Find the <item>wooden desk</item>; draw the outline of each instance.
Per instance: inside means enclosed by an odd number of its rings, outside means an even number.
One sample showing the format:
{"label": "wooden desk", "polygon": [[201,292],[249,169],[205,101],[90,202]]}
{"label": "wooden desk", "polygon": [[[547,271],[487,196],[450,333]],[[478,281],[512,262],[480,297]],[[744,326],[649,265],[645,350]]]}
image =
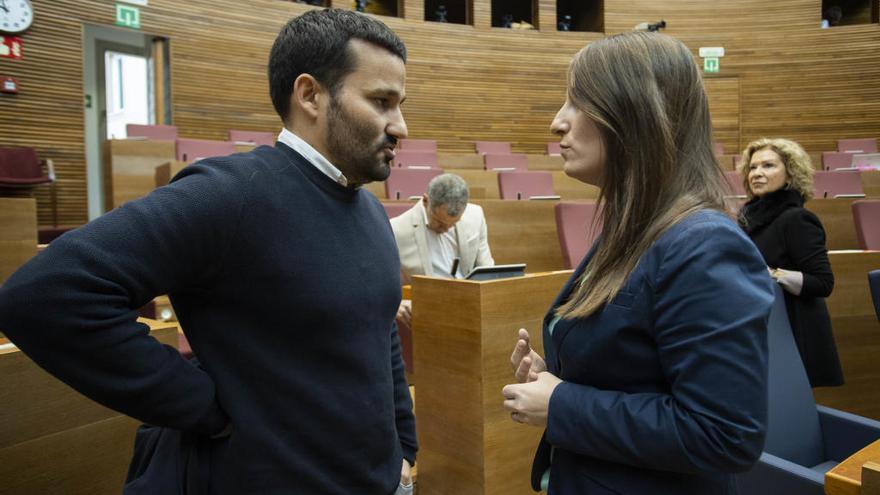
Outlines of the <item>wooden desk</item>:
{"label": "wooden desk", "polygon": [[814,199],[806,203],[805,207],[818,216],[826,232],[826,241],[829,250],[842,250],[859,249],[852,211],[852,203],[858,199],[846,198],[830,199]]}
{"label": "wooden desk", "polygon": [[555,217],[555,207],[557,201],[476,200],[473,202],[483,207],[487,223],[490,249],[496,264],[527,263],[527,272],[532,273],[559,270],[564,268],[561,250],[558,239]]}
{"label": "wooden desk", "polygon": [[814,389],[814,395],[818,403],[852,413],[880,420],[880,373],[880,327],[874,310],[867,279],[867,272],[880,267],[880,251],[860,252],[832,252],[828,255],[835,277],[835,286],[832,294],[827,300],[834,335],[844,372],[845,386]]}
{"label": "wooden desk", "polygon": [[586,199],[595,200],[599,194],[599,190],[597,187],[583,183],[566,175],[562,170],[557,170],[552,172],[553,176],[553,186],[556,194],[560,196],[562,200],[579,200]]}
{"label": "wooden desk", "polygon": [[446,494],[467,495],[532,495],[529,479],[533,456],[543,430],[514,423],[503,407],[502,387],[514,381],[509,361],[518,328],[525,327],[530,331],[533,346],[542,353],[541,324],[545,312],[571,272],[565,271],[484,282],[461,281],[415,276],[413,285],[414,354],[419,383],[416,413],[419,432],[419,494],[424,495]]}
{"label": "wooden desk", "polygon": [[880,171],[861,171],[861,179],[864,192],[868,198],[880,198]]}
{"label": "wooden desk", "polygon": [[173,177],[177,175],[188,163],[181,161],[173,160],[157,166],[154,172],[154,187],[157,188],[167,185]]}
{"label": "wooden desk", "polygon": [[484,170],[484,160],[482,155],[475,153],[449,153],[437,152],[438,166],[443,169],[459,169],[480,170]]}
{"label": "wooden desk", "polygon": [[[371,182],[361,187],[365,190],[375,195],[378,199],[382,200],[386,199],[385,182]],[[408,198],[401,198],[401,200],[405,200]]]}
{"label": "wooden desk", "polygon": [[0,198],[0,286],[4,283],[6,279],[22,265],[37,254],[37,219],[36,200],[32,198]]}
{"label": "wooden desk", "polygon": [[527,166],[529,170],[540,170],[559,171],[563,170],[564,160],[560,155],[537,155],[529,154],[527,157]]}
{"label": "wooden desk", "polygon": [[444,172],[458,175],[463,178],[471,190],[480,189],[484,191],[483,198],[488,199],[500,199],[498,180],[498,172],[493,170],[472,169],[449,169]]}
{"label": "wooden desk", "polygon": [[123,139],[121,140],[108,140],[103,143],[103,153],[105,200],[105,208],[109,210],[129,201],[143,196],[155,188],[155,170],[158,165],[176,160],[176,145],[174,140],[147,140]]}
{"label": "wooden desk", "polygon": [[[96,403],[78,393],[40,368],[15,347],[0,350],[0,421],[0,477],[3,481],[0,493],[19,494],[111,495],[120,493],[132,454],[134,435],[139,422]],[[177,330],[175,325],[148,320],[141,320],[149,325],[153,336],[164,343],[177,348]]]}
{"label": "wooden desk", "polygon": [[878,440],[859,451],[843,461],[825,474],[825,495],[860,495],[862,483],[862,467],[867,462],[880,462],[880,440]]}

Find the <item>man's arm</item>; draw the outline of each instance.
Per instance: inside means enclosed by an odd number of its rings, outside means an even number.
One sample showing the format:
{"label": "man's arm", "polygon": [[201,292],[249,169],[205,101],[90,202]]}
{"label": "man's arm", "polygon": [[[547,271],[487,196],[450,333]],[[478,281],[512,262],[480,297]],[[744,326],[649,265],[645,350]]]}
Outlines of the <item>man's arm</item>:
{"label": "man's arm", "polygon": [[223,265],[221,261],[241,208],[243,191],[230,196],[229,178],[211,166],[191,165],[175,182],[139,200],[127,204],[58,239],[9,278],[0,290],[0,328],[18,347],[48,371],[77,390],[100,403],[148,423],[207,434],[218,433],[229,421],[216,401],[214,383],[206,373],[185,361],[173,348],[162,345],[148,334],[147,326],[136,322],[139,308],[159,294],[189,290],[209,290],[211,280]]}
{"label": "man's arm", "polygon": [[487,224],[482,209],[478,207],[478,209],[480,220],[480,230],[479,247],[475,265],[476,267],[483,266],[494,266],[495,262],[491,254],[491,253],[488,241]]}

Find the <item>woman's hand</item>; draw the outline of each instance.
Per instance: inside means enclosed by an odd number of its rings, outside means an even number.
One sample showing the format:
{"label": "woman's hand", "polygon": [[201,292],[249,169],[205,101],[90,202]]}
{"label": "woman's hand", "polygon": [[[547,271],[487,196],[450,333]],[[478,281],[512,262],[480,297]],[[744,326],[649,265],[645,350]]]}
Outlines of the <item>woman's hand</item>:
{"label": "woman's hand", "polygon": [[530,346],[529,341],[530,337],[527,329],[521,328],[518,332],[518,338],[511,356],[511,363],[516,379],[519,383],[525,383],[537,380],[538,374],[547,370],[546,363]]}
{"label": "woman's hand", "polygon": [[771,277],[778,283],[788,292],[794,295],[798,296],[801,294],[803,286],[803,273],[798,271],[787,270],[779,268],[773,269],[771,267],[770,271]]}
{"label": "woman's hand", "polygon": [[554,390],[563,381],[548,372],[540,372],[535,380],[528,383],[518,384],[511,384],[504,387],[502,391],[504,398],[504,408],[511,412],[511,418],[517,422],[534,426],[546,427],[550,399]]}

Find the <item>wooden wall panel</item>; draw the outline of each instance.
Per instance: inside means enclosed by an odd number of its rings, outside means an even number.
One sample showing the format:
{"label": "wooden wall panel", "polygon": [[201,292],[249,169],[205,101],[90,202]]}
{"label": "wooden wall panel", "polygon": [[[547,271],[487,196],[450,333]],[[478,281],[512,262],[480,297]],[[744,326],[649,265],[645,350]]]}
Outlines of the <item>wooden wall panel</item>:
{"label": "wooden wall panel", "polygon": [[[811,152],[834,149],[838,137],[880,137],[880,28],[875,24],[819,29],[821,0],[734,0],[722,3],[693,0],[605,0],[606,33],[624,32],[641,22],[667,20],[666,33],[680,38],[696,53],[699,46],[724,46],[727,54],[721,61],[721,73],[706,82],[719,136],[731,153],[759,136],[786,136],[800,141]],[[565,96],[565,70],[572,55],[586,43],[604,36],[596,33],[555,32],[555,1],[537,0],[540,31],[519,31],[491,28],[491,0],[473,0],[473,26],[421,22],[417,0],[402,0],[403,18],[381,18],[405,39],[409,52],[406,116],[411,136],[437,138],[443,152],[471,151],[474,139],[512,141],[515,151],[541,153],[550,139],[549,123]],[[282,0],[191,0],[152,0],[142,11],[142,32],[170,38],[172,116],[183,137],[225,139],[229,128],[276,131],[280,125],[269,101],[265,70],[268,50],[281,24],[311,7]],[[114,25],[114,0],[34,0],[36,23],[24,36],[25,60],[0,60],[0,73],[18,78],[22,88],[21,95],[0,95],[0,145],[33,145],[43,157],[52,158],[57,167],[60,223],[82,223],[87,217],[83,117],[83,24]],[[50,223],[47,188],[38,192],[40,224]],[[333,6],[351,8],[350,0],[332,0]],[[733,100],[733,84],[739,84],[739,102]]]}

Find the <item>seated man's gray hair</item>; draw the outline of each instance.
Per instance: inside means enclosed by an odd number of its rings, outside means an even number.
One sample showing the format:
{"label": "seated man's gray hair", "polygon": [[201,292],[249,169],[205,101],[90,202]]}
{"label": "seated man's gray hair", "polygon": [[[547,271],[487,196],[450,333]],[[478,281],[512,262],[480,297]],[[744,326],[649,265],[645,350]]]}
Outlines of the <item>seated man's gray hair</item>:
{"label": "seated man's gray hair", "polygon": [[443,174],[432,179],[428,186],[427,194],[428,196],[429,207],[432,209],[445,205],[447,215],[455,217],[461,214],[467,205],[469,197],[468,187],[466,182],[460,176],[453,174]]}

